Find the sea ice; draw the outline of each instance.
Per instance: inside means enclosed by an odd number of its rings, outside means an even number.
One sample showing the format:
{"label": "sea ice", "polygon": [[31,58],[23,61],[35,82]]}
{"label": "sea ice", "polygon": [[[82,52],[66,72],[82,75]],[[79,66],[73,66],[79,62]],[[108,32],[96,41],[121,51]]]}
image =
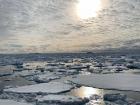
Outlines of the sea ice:
{"label": "sea ice", "polygon": [[26,93],[41,93],[39,92],[44,93],[48,93],[46,94],[51,93],[59,93],[68,91],[74,87],[71,85],[59,82],[50,82],[48,83],[44,83],[32,85],[24,86],[19,87],[15,88],[4,89],[5,92],[23,93],[23,94]]}
{"label": "sea ice", "polygon": [[26,77],[36,75],[40,73],[40,71],[34,70],[26,70],[19,72],[15,72],[14,74],[15,76],[19,76]]}
{"label": "sea ice", "polygon": [[0,105],[32,105],[32,104],[20,102],[17,102],[12,100],[8,100],[0,99]]}
{"label": "sea ice", "polygon": [[54,104],[59,105],[83,105],[89,100],[85,99],[82,99],[75,96],[65,95],[49,95],[39,98],[37,98],[37,105],[44,105],[49,104],[49,105],[53,104],[54,105]]}
{"label": "sea ice", "polygon": [[127,73],[121,73],[117,74],[113,73],[115,74],[98,74],[84,75],[80,75],[75,78],[68,79],[71,81],[77,84],[89,86],[98,88],[111,89],[124,90],[139,91],[140,91],[140,82],[139,84],[140,79],[140,75],[131,74]]}
{"label": "sea ice", "polygon": [[34,79],[36,82],[43,83],[48,82],[52,80],[59,79],[61,77],[57,74],[51,73],[45,73],[47,74],[43,74],[37,75],[35,76]]}
{"label": "sea ice", "polygon": [[13,70],[16,69],[11,65],[7,65],[9,66],[0,66],[0,77],[3,76],[12,75],[13,74]]}

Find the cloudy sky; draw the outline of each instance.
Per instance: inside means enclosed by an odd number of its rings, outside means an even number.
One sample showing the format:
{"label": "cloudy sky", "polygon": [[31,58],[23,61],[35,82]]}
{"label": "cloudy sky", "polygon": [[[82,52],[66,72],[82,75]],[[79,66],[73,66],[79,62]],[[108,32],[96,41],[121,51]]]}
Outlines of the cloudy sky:
{"label": "cloudy sky", "polygon": [[25,53],[38,52],[42,53],[51,52],[74,52],[89,51],[116,48],[120,48],[124,47],[129,48],[140,47],[140,0],[0,0],[0,53]]}

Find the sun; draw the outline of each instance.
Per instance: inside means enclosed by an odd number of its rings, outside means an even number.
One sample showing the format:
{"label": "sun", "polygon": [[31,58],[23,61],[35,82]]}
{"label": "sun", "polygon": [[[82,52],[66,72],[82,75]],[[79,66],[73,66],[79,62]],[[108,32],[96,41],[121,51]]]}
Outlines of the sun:
{"label": "sun", "polygon": [[79,0],[78,4],[77,5],[77,13],[78,17],[80,17],[82,19],[87,19],[92,17],[96,17],[97,16],[97,12],[101,9],[101,0]]}

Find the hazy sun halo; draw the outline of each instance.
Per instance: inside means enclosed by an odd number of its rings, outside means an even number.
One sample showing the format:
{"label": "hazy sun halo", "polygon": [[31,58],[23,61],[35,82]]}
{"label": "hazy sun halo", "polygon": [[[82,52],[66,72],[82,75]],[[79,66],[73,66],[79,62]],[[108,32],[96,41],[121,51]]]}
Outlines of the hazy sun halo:
{"label": "hazy sun halo", "polygon": [[82,19],[87,19],[92,17],[96,17],[97,16],[97,12],[101,9],[101,0],[79,0],[78,4],[77,5],[77,12],[78,16]]}

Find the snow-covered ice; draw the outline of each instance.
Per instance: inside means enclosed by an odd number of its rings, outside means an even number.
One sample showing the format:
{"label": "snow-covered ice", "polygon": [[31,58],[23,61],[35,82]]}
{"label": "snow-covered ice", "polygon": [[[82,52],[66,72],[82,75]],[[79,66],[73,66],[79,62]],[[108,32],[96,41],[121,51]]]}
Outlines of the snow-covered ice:
{"label": "snow-covered ice", "polygon": [[32,104],[27,103],[12,101],[14,100],[8,100],[0,99],[0,105],[34,105]]}
{"label": "snow-covered ice", "polygon": [[99,88],[108,89],[126,90],[136,91],[140,91],[140,82],[139,84],[140,79],[140,75],[131,74],[127,73],[121,73],[117,74],[98,74],[84,75],[80,75],[75,78],[68,79],[71,81],[78,84],[83,85]]}
{"label": "snow-covered ice", "polygon": [[10,65],[6,65],[8,66],[0,66],[0,76],[12,75],[13,73],[14,68],[15,70],[14,66]]}
{"label": "snow-covered ice", "polygon": [[41,74],[34,77],[34,80],[37,82],[48,82],[52,80],[59,79],[61,77],[59,75],[51,72],[50,74],[49,72],[45,74]]}
{"label": "snow-covered ice", "polygon": [[40,71],[34,70],[25,70],[23,71],[14,73],[15,76],[22,76],[23,77],[32,76],[40,73]]}
{"label": "snow-covered ice", "polygon": [[4,89],[5,92],[9,92],[20,93],[24,93],[22,94],[27,93],[41,93],[39,92],[44,93],[59,93],[68,91],[74,87],[71,85],[59,82],[50,82],[48,83],[44,83],[32,85],[24,86],[19,87],[15,88]]}
{"label": "snow-covered ice", "polygon": [[49,95],[39,98],[37,98],[37,105],[44,105],[46,103],[50,105],[50,104],[65,105],[83,105],[89,100],[79,98],[75,96],[65,95]]}

